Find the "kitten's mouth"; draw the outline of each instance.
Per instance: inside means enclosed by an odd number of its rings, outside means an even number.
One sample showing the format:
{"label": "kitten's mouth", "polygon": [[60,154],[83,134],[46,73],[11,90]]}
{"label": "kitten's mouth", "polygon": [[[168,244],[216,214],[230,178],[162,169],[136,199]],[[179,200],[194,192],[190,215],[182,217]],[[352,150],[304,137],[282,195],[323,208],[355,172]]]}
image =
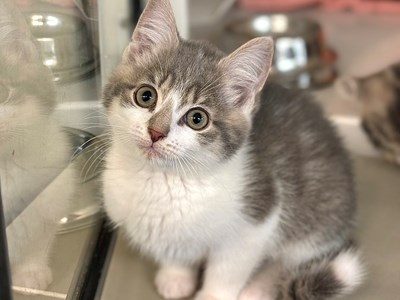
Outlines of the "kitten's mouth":
{"label": "kitten's mouth", "polygon": [[157,150],[152,146],[146,146],[148,147],[143,147],[142,150],[147,157],[148,158],[150,159],[155,158],[163,158],[164,156],[161,152]]}

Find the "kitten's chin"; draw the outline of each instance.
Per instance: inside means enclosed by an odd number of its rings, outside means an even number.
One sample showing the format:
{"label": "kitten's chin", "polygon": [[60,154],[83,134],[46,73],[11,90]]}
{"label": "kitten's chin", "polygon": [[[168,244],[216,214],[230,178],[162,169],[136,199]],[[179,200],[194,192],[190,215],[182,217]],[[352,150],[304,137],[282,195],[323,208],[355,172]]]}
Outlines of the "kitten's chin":
{"label": "kitten's chin", "polygon": [[164,167],[162,166],[167,166],[168,159],[169,158],[160,151],[150,146],[148,147],[140,147],[140,149],[143,155],[144,159],[145,159],[151,164],[155,166]]}
{"label": "kitten's chin", "polygon": [[154,168],[159,169],[163,171],[178,171],[177,169],[177,165],[176,158],[170,156],[158,150],[151,147],[144,147],[140,149],[143,157],[148,163],[150,165]]}
{"label": "kitten's chin", "polygon": [[152,147],[146,147],[142,149],[142,151],[146,157],[147,158],[150,160],[155,159],[161,159],[165,156],[164,155]]}
{"label": "kitten's chin", "polygon": [[146,158],[149,164],[154,168],[164,171],[172,171],[174,168],[173,159],[157,154],[151,154],[147,156],[146,157]]}
{"label": "kitten's chin", "polygon": [[[201,171],[208,170],[208,167],[204,161],[204,163],[199,160],[194,160],[189,157],[182,157],[165,149],[161,147],[143,146],[138,147],[140,151],[142,159],[146,160],[148,164],[154,168],[162,171],[166,171],[186,175],[193,174],[197,176]],[[200,163],[200,169],[198,169],[198,163]]]}

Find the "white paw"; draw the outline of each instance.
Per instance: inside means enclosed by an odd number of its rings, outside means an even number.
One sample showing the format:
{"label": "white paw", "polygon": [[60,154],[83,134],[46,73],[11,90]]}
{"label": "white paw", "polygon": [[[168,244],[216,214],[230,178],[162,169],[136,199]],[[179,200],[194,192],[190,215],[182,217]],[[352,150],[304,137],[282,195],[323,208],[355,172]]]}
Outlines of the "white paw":
{"label": "white paw", "polygon": [[226,300],[224,299],[218,298],[211,295],[203,292],[200,292],[196,295],[195,300]]}
{"label": "white paw", "polygon": [[238,300],[273,300],[274,298],[261,288],[259,287],[253,287],[249,286],[251,287],[245,287],[241,292],[239,296]]}
{"label": "white paw", "polygon": [[238,300],[238,293],[236,289],[229,288],[225,287],[224,288],[220,287],[217,289],[204,289],[198,292],[194,300]]}
{"label": "white paw", "polygon": [[35,289],[40,290],[46,290],[52,281],[52,272],[50,268],[46,265],[39,264],[33,263],[28,264],[22,264],[18,266],[13,270],[12,275],[12,281],[13,285],[18,287]]}
{"label": "white paw", "polygon": [[167,299],[176,299],[185,298],[191,296],[195,291],[197,284],[197,273],[190,269],[176,268],[161,268],[158,272],[155,279],[155,284],[159,294],[163,297]]}

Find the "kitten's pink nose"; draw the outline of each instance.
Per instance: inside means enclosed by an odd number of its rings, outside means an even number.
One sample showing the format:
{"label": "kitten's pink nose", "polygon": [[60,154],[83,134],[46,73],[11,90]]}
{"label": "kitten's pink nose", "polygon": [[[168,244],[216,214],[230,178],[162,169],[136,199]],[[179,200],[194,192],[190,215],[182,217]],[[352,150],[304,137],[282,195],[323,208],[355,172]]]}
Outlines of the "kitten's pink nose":
{"label": "kitten's pink nose", "polygon": [[148,128],[149,133],[152,141],[154,143],[166,137],[165,136],[163,133],[162,133],[151,128]]}

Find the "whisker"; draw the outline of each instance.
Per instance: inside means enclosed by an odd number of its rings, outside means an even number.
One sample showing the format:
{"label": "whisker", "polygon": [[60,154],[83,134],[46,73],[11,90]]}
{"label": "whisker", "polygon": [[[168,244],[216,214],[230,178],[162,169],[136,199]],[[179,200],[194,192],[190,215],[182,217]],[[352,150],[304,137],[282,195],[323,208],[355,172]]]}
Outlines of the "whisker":
{"label": "whisker", "polygon": [[[84,165],[81,170],[80,177],[82,178],[83,173],[86,167],[93,157],[100,151],[109,145],[112,142],[108,142],[106,143],[95,150],[93,154],[87,159]],[[86,173],[84,177],[84,181],[86,180],[86,176],[88,173],[88,171],[86,171]],[[95,159],[96,161],[96,156]]]}
{"label": "whisker", "polygon": [[[103,139],[100,138],[109,136],[109,134],[108,133],[104,133],[93,137],[88,140],[79,146],[79,148],[86,146],[84,149],[87,151],[87,149],[89,149],[102,141]],[[71,160],[74,159],[80,150],[81,149],[76,149],[72,155],[71,158]],[[87,146],[85,145],[90,144]]]}
{"label": "whisker", "polygon": [[[98,147],[100,148],[96,150],[97,155],[98,154],[93,160],[86,171],[84,178],[84,180],[85,182],[88,175],[89,175],[92,168],[97,161],[98,161],[102,162],[103,160],[104,154],[108,151],[110,143],[108,143]],[[96,170],[96,168],[94,168],[93,172],[97,171]],[[99,165],[98,163],[97,166]]]}

